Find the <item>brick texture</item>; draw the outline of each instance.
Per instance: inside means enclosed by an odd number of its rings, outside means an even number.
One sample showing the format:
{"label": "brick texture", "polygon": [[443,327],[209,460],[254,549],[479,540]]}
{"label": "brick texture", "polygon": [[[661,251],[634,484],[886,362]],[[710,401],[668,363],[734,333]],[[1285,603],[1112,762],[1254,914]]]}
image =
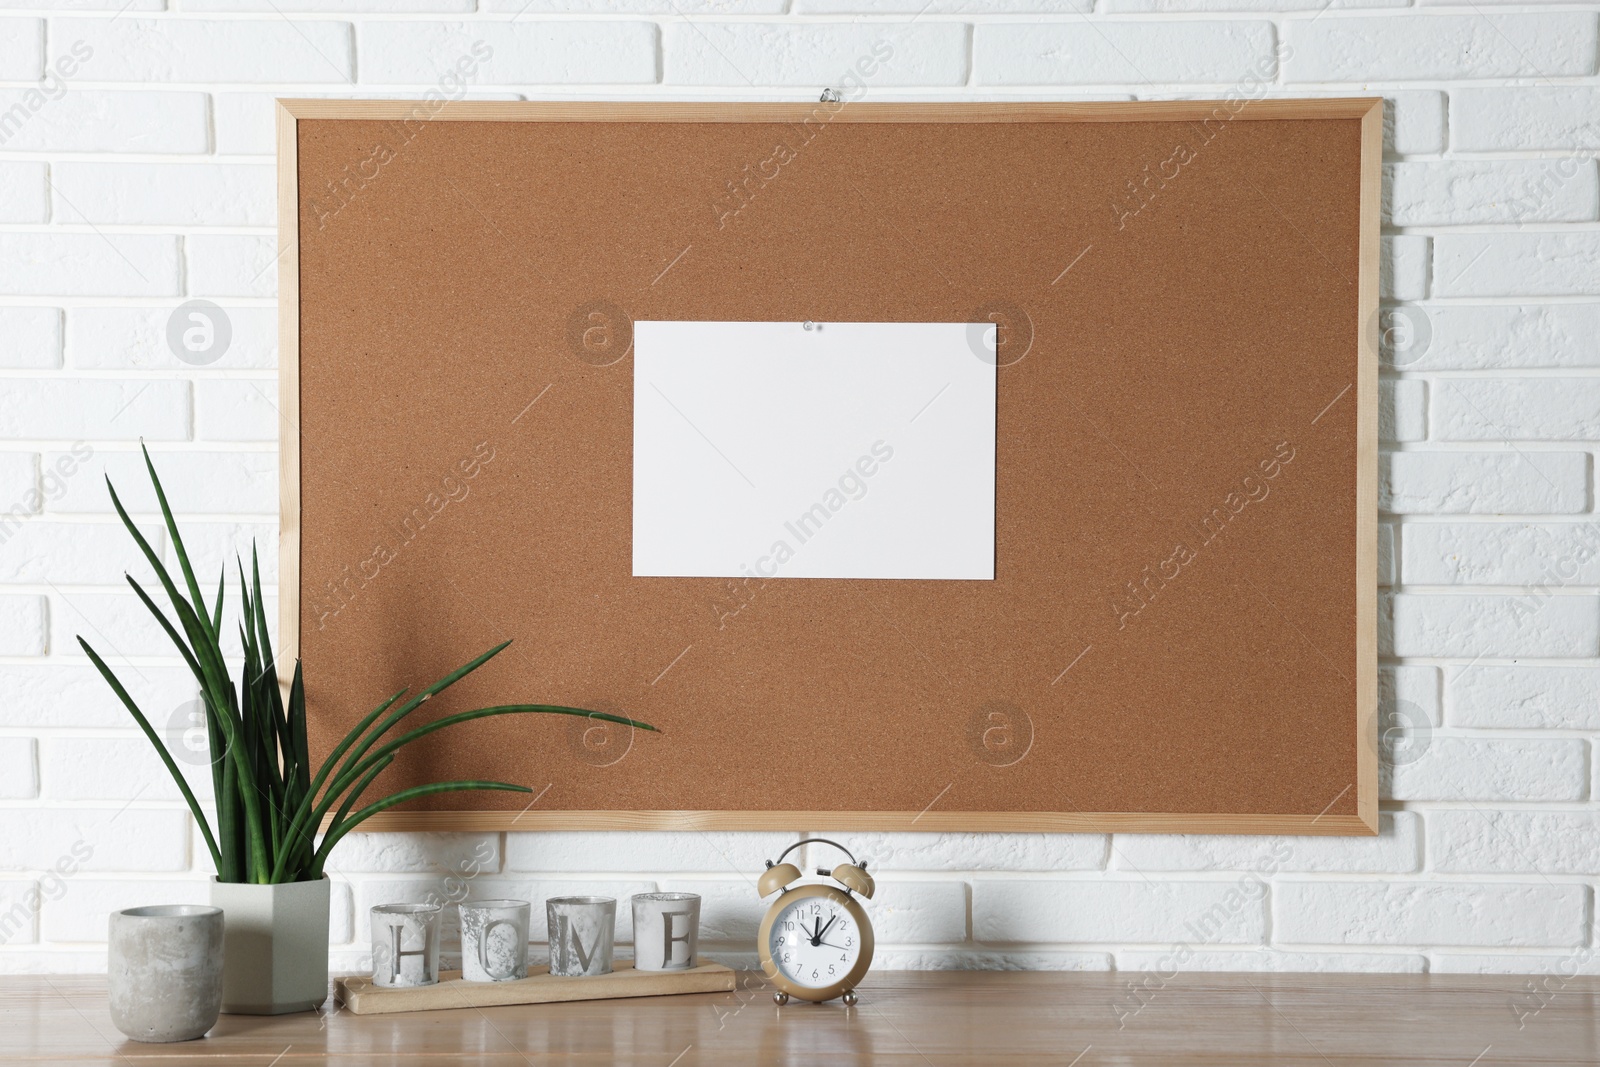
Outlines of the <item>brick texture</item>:
{"label": "brick texture", "polygon": [[[203,796],[210,780],[192,744],[195,681],[122,581],[149,578],[109,505],[107,474],[163,558],[173,560],[136,448],[149,442],[203,576],[258,546],[271,617],[276,616],[278,473],[275,96],[814,100],[825,85],[871,99],[959,100],[1381,95],[1385,99],[1381,317],[1379,549],[1383,814],[1376,837],[874,833],[795,827],[766,832],[373,834],[348,837],[334,852],[333,962],[361,966],[366,907],[388,901],[592,891],[619,897],[619,937],[631,939],[626,896],[653,888],[701,893],[707,954],[750,966],[763,904],[750,884],[766,861],[808,832],[840,837],[869,859],[881,891],[872,903],[880,967],[1165,970],[1181,944],[1187,970],[1563,971],[1597,939],[1591,888],[1599,872],[1600,536],[1593,458],[1600,444],[1600,13],[1589,3],[1466,6],[1445,0],[538,0],[21,0],[0,4],[0,651],[0,972],[103,970],[105,917],[114,907],[205,898],[209,861],[173,784],[74,639],[81,632],[109,657]],[[168,328],[196,297],[220,304],[233,340],[218,362],[195,367],[171,349]]]}

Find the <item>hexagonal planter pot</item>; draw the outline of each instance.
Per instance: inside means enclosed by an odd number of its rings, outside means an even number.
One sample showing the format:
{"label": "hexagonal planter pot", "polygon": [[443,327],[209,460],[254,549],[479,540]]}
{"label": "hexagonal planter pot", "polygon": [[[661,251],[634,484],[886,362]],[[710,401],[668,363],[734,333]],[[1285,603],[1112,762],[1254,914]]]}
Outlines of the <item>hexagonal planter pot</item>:
{"label": "hexagonal planter pot", "polygon": [[269,885],[211,882],[211,903],[224,911],[223,1013],[270,1015],[311,1010],[321,1005],[328,996],[329,950],[330,882],[325,875],[321,880]]}

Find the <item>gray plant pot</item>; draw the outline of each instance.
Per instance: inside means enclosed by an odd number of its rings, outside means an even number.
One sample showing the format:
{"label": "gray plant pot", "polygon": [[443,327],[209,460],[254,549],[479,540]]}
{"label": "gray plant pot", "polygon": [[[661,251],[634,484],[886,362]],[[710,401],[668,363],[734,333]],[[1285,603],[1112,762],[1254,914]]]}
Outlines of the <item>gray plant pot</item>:
{"label": "gray plant pot", "polygon": [[225,960],[222,1009],[225,1013],[271,1015],[313,1010],[328,998],[330,883],[325,875],[321,880],[270,885],[211,882],[211,903],[225,914]]}
{"label": "gray plant pot", "polygon": [[223,962],[223,914],[215,908],[190,905],[137,907],[111,914],[109,924],[108,992],[111,1018],[117,1028],[133,1040],[143,1042],[180,1042],[202,1037],[217,1021],[221,999]]}

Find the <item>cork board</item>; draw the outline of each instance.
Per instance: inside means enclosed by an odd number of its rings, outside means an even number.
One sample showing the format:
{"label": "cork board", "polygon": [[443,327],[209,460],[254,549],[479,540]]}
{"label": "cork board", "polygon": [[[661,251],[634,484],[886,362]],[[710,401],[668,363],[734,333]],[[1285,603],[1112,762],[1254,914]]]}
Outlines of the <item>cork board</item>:
{"label": "cork board", "polygon": [[[370,829],[753,828],[1369,833],[1376,832],[1376,293],[1380,100],[1083,104],[787,105],[284,102],[280,112],[283,471],[282,650],[304,659],[315,757],[389,692],[423,685],[503,639],[516,643],[428,711],[528,700],[616,711],[660,726],[659,736],[540,715],[478,722],[413,747],[385,785],[474,776],[524,782],[538,795],[468,794],[382,815]],[[643,320],[995,322],[999,328],[994,581],[632,578],[630,322]]]}

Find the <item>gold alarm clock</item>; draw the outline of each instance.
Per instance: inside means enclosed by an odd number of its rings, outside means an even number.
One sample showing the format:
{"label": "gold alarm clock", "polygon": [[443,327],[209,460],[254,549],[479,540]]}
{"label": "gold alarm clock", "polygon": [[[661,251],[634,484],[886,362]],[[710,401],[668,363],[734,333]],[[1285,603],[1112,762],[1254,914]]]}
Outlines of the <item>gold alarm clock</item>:
{"label": "gold alarm clock", "polygon": [[[773,999],[782,1006],[792,997],[817,1003],[841,996],[847,1006],[857,1003],[856,988],[873,962],[874,940],[871,924],[857,896],[870,900],[876,888],[873,879],[866,871],[867,861],[858,861],[842,844],[816,837],[794,843],[779,856],[777,864],[769,860],[757,884],[761,898],[781,890],[760,925],[758,947],[764,974],[779,988]],[[794,849],[810,843],[828,844],[844,853],[851,860],[832,869],[817,867],[817,875],[835,880],[839,886],[814,883],[789,888],[803,876],[798,866],[782,861]]]}

